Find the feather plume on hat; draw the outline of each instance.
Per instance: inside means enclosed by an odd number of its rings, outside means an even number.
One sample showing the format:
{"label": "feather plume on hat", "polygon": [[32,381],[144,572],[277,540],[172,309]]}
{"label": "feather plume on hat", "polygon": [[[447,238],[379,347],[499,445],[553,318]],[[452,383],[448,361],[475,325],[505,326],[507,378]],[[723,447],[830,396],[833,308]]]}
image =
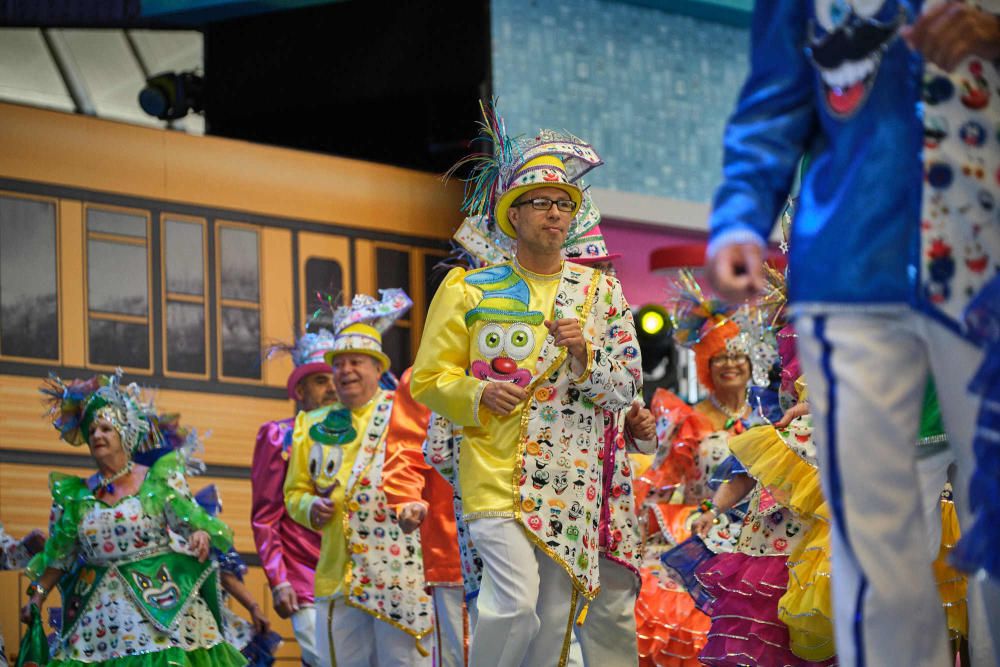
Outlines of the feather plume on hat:
{"label": "feather plume on hat", "polygon": [[444,175],[447,180],[463,167],[470,167],[469,176],[464,179],[465,183],[464,197],[461,209],[467,216],[485,216],[492,218],[493,205],[504,184],[511,179],[518,166],[524,159],[516,139],[508,136],[504,121],[497,111],[497,98],[492,98],[489,103],[479,102],[483,120],[478,122],[480,129],[477,139],[486,142],[490,145],[490,149],[472,153],[456,162]]}

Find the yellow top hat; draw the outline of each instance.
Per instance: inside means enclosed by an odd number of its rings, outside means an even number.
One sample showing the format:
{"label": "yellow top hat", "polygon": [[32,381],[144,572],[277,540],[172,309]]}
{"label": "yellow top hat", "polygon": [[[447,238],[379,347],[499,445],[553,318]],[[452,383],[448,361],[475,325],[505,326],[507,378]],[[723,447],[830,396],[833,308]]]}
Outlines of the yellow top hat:
{"label": "yellow top hat", "polygon": [[364,354],[375,358],[381,365],[381,371],[384,372],[390,368],[390,361],[388,357],[382,350],[382,335],[376,328],[364,323],[355,323],[346,327],[337,335],[333,348],[325,353],[325,361],[332,366],[334,357],[345,354]]}
{"label": "yellow top hat", "polygon": [[570,181],[563,160],[556,155],[544,154],[528,160],[518,167],[506,188],[497,200],[494,212],[495,220],[501,230],[509,237],[516,238],[517,234],[511,225],[507,215],[511,205],[523,194],[534,189],[549,187],[561,189],[566,192],[575,203],[578,211],[584,197],[579,187]]}

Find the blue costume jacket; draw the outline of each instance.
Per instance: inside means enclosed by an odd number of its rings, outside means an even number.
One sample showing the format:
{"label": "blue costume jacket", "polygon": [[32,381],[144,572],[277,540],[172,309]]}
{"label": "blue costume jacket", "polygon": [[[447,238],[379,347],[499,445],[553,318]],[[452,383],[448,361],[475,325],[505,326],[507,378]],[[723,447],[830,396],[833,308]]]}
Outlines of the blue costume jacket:
{"label": "blue costume jacket", "polygon": [[[942,72],[910,50],[897,32],[921,12],[921,1],[756,0],[752,28],[751,70],[725,133],[724,180],[713,201],[710,254],[726,244],[743,240],[764,243],[785,202],[800,157],[808,151],[812,159],[803,177],[791,238],[789,299],[797,312],[918,307],[962,334],[961,314],[966,303],[998,269],[1000,250],[1000,79],[996,64],[969,57],[951,74]],[[979,2],[987,11],[1000,12],[1000,2]]]}

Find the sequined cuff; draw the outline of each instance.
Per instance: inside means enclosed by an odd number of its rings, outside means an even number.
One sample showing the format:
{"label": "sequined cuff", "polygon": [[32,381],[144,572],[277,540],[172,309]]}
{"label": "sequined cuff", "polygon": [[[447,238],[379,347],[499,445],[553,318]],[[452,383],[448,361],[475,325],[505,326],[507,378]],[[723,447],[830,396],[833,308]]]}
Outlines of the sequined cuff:
{"label": "sequined cuff", "polygon": [[[580,376],[580,377],[573,379],[573,382],[578,385],[585,383],[591,376],[594,360],[594,352],[590,343],[585,341],[585,346],[587,357],[587,362],[586,367]],[[577,360],[571,356],[570,369],[572,373],[573,370],[574,362]]]}

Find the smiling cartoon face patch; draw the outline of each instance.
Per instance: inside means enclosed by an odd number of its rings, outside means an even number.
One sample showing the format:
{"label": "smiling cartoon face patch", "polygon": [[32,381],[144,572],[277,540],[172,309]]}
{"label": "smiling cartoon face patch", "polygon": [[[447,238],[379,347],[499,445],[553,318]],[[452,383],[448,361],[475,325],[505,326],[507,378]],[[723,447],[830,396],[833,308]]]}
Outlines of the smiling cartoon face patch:
{"label": "smiling cartoon face patch", "polygon": [[326,445],[315,441],[311,448],[309,459],[309,471],[317,496],[328,498],[338,483],[337,475],[341,467],[343,456],[343,451],[341,447],[334,445]]}
{"label": "smiling cartoon face patch", "polygon": [[824,106],[834,118],[845,119],[854,115],[864,104],[877,76],[883,56],[900,28],[905,24],[906,14],[902,7],[892,0],[814,0],[814,20],[809,23],[808,52],[822,82]]}
{"label": "smiling cartoon face patch", "polygon": [[544,320],[542,312],[529,310],[530,293],[527,283],[508,265],[499,265],[470,273],[465,278],[466,282],[482,290],[482,298],[473,310],[466,313],[465,320],[470,332],[471,341],[469,374],[477,379],[495,382],[509,382],[525,388],[530,384],[532,373],[521,365],[537,353],[537,348],[544,336],[538,328]]}

